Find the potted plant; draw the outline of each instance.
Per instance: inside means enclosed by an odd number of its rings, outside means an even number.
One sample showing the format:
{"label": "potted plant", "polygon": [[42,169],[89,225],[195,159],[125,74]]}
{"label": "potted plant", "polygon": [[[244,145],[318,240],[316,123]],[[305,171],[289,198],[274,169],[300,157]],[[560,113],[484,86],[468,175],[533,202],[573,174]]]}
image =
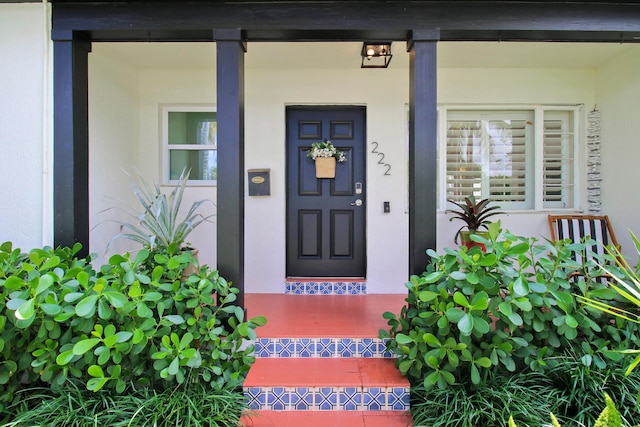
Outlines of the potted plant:
{"label": "potted plant", "polygon": [[461,209],[459,210],[446,210],[446,212],[453,215],[449,220],[459,219],[466,223],[456,233],[454,237],[454,242],[458,243],[459,236],[461,244],[470,248],[474,246],[480,246],[484,249],[484,245],[476,242],[472,241],[470,236],[477,233],[482,228],[487,229],[487,225],[492,222],[487,219],[495,215],[503,214],[504,213],[496,210],[501,208],[498,206],[489,206],[490,200],[487,198],[476,201],[475,196],[464,197],[464,202],[457,202],[453,200],[448,201]]}
{"label": "potted plant", "polygon": [[[129,207],[124,210],[136,221],[132,222],[117,221],[125,231],[113,238],[126,238],[139,243],[153,253],[161,253],[172,256],[181,251],[190,251],[193,257],[197,257],[198,250],[191,247],[185,240],[194,229],[204,222],[209,220],[214,214],[205,216],[197,211],[204,204],[211,201],[207,199],[194,202],[186,212],[181,216],[181,207],[185,188],[189,178],[189,171],[185,169],[181,174],[176,185],[168,195],[162,192],[160,186],[155,183],[151,184],[144,180],[139,174],[135,177],[131,176],[131,187],[140,205],[138,208]],[[191,273],[195,268],[190,265]],[[189,275],[188,271],[184,273]]]}
{"label": "potted plant", "polygon": [[315,161],[316,171],[316,178],[335,178],[335,172],[336,162],[342,162],[346,160],[346,156],[333,145],[331,141],[327,140],[324,141],[312,143],[311,148],[306,155]]}

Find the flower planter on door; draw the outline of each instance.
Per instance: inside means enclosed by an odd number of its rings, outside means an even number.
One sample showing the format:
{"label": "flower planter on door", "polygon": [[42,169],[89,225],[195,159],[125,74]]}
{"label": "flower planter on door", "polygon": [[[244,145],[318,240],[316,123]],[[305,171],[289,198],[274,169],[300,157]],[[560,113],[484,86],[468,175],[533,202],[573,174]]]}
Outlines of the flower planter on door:
{"label": "flower planter on door", "polygon": [[316,178],[335,178],[336,162],[336,157],[317,157],[315,160],[316,174]]}

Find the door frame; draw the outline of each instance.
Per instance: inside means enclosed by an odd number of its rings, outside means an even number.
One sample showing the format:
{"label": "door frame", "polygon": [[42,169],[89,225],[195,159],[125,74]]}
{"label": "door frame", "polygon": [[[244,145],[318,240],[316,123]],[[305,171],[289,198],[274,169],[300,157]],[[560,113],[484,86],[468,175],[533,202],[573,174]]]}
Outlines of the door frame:
{"label": "door frame", "polygon": [[[367,254],[368,248],[367,243],[368,239],[367,216],[368,218],[367,201],[367,194],[368,190],[367,173],[368,160],[367,151],[367,106],[362,104],[291,104],[285,106],[285,129],[288,125],[289,115],[288,113],[290,109],[305,110],[325,110],[329,111],[342,110],[360,110],[362,113],[362,118],[363,136],[361,141],[362,147],[362,153],[363,183],[364,191],[363,195],[364,200],[362,225],[363,239],[362,237],[363,252],[362,256],[363,274],[360,276],[344,276],[344,277],[364,279],[367,274]],[[285,132],[285,239],[285,275],[288,277],[298,277],[289,274],[289,219],[289,168],[291,165],[289,154],[289,141],[288,132]],[[322,277],[326,278],[332,276],[308,276],[311,277]],[[354,194],[354,200],[358,196]]]}

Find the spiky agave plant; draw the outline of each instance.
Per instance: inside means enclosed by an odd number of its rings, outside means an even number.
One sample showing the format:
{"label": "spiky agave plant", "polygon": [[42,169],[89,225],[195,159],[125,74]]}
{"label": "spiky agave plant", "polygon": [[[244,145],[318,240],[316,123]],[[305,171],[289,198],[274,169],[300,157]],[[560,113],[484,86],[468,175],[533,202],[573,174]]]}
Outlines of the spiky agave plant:
{"label": "spiky agave plant", "polygon": [[[607,281],[608,286],[615,290],[623,299],[634,307],[633,311],[594,299],[578,296],[580,300],[589,306],[598,310],[628,321],[640,324],[640,261],[634,269],[623,256],[619,248],[614,246],[610,246],[605,248],[609,254],[615,261],[617,268],[616,270],[606,265],[600,265],[600,267],[611,279]],[[625,354],[635,355],[635,358],[626,371],[626,376],[640,364],[640,349],[629,349],[619,351]],[[631,232],[630,234],[637,252],[640,258],[640,242],[636,236]]]}
{"label": "spiky agave plant", "polygon": [[487,229],[487,225],[492,222],[487,218],[504,213],[497,210],[500,206],[489,206],[490,200],[487,198],[476,201],[475,197],[473,195],[464,198],[464,202],[457,202],[453,200],[448,201],[461,209],[459,210],[446,210],[446,213],[454,215],[448,220],[452,221],[456,219],[462,220],[465,224],[458,229],[454,237],[454,241],[457,242],[460,235],[465,227],[471,232],[476,232],[482,228]]}
{"label": "spiky agave plant", "polygon": [[194,202],[188,210],[180,217],[180,212],[185,188],[189,178],[189,171],[185,169],[181,174],[176,185],[168,195],[162,192],[158,184],[146,182],[140,174],[131,177],[131,187],[140,205],[138,209],[130,208],[124,210],[137,221],[133,222],[115,221],[121,225],[126,231],[113,238],[125,238],[137,242],[153,251],[166,251],[170,254],[174,254],[182,248],[188,235],[197,227],[204,222],[209,220],[214,214],[204,216],[197,210],[204,204],[212,201],[206,199]]}

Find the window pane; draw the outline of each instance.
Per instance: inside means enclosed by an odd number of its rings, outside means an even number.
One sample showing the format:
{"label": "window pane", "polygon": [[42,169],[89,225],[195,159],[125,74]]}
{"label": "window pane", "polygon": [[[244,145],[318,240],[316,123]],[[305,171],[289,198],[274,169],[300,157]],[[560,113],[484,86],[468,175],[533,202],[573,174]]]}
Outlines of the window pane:
{"label": "window pane", "polygon": [[488,197],[497,202],[527,202],[527,183],[528,157],[527,150],[529,145],[525,120],[491,120],[487,122],[489,165],[488,163],[489,187]]}
{"label": "window pane", "polygon": [[168,114],[168,144],[173,145],[183,144],[210,145],[216,146],[217,132],[216,112],[186,112],[170,111]]}
{"label": "window pane", "polygon": [[482,141],[481,122],[476,120],[453,121],[449,120],[447,124],[447,199],[461,201],[466,197],[473,195],[477,197],[481,197],[482,159]]}
{"label": "window pane", "polygon": [[449,112],[447,126],[447,198],[458,201],[470,195],[477,197],[490,198],[506,208],[530,208],[534,202],[531,193],[531,172],[533,133],[532,112],[486,111]]}
{"label": "window pane", "polygon": [[568,111],[545,111],[544,127],[543,150],[544,161],[543,166],[543,203],[545,208],[566,208],[573,207],[574,191],[574,135],[572,113]]}
{"label": "window pane", "polygon": [[217,150],[178,150],[169,150],[170,162],[170,180],[177,180],[185,167],[190,170],[190,180],[217,180]]}

